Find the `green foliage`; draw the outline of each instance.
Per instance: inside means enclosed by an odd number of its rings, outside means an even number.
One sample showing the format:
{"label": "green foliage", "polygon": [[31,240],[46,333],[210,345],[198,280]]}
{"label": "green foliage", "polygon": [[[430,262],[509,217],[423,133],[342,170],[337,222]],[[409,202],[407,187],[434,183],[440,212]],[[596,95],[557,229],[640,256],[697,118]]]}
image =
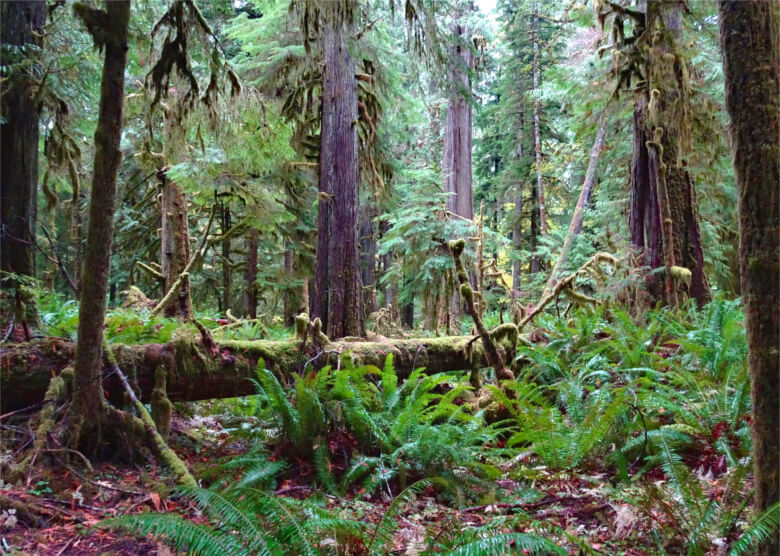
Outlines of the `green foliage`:
{"label": "green foliage", "polygon": [[667,481],[660,483],[648,482],[644,484],[639,499],[628,501],[638,506],[648,516],[663,516],[663,520],[653,519],[653,535],[662,547],[661,554],[669,553],[676,548],[691,556],[704,555],[719,547],[730,547],[729,555],[743,554],[777,532],[780,527],[780,507],[776,504],[743,530],[745,516],[752,492],[748,490],[745,481],[752,464],[749,459],[736,465],[721,480],[723,486],[718,496],[707,496],[704,490],[708,480],[692,472],[669,446],[664,444],[664,456],[662,466]]}
{"label": "green foliage", "polygon": [[[109,343],[132,345],[150,343],[161,343],[168,342],[175,331],[181,328],[182,324],[175,319],[170,319],[162,317],[150,317],[147,311],[140,311],[117,308],[110,310],[106,313],[106,326],[105,333]],[[59,294],[46,292],[39,296],[39,309],[44,332],[50,335],[63,337],[75,342],[78,326],[78,302],[74,300],[66,300]]]}
{"label": "green foliage", "polygon": [[498,431],[485,425],[480,415],[472,416],[465,411],[466,407],[454,403],[469,387],[449,374],[426,375],[418,368],[400,384],[389,355],[383,370],[370,366],[355,367],[348,358],[344,358],[340,369],[324,368],[301,377],[294,375],[294,387],[290,400],[284,387],[271,372],[259,366],[257,385],[264,409],[277,430],[277,438],[289,455],[305,458],[313,464],[318,482],[331,490],[336,487],[331,461],[340,454],[339,443],[347,439],[356,446],[358,453],[349,455],[348,465],[339,481],[341,491],[359,483],[362,493],[370,494],[381,488],[390,492],[390,483],[397,483],[403,488],[409,479],[437,476],[465,479],[470,476],[489,476],[496,473],[495,468],[482,462],[484,445],[495,439]]}
{"label": "green foliage", "polygon": [[646,470],[663,461],[665,444],[686,452],[704,470],[725,465],[715,461],[722,456],[727,466],[734,466],[750,452],[750,433],[747,418],[749,411],[749,379],[746,366],[746,342],[737,301],[715,300],[701,311],[691,308],[683,315],[666,310],[654,311],[637,320],[618,310],[574,313],[568,321],[550,318],[541,321],[548,341],[518,348],[518,362],[525,368],[516,381],[506,385],[512,396],[494,388],[493,393],[513,416],[509,446],[531,448],[544,464],[556,469],[572,469],[592,457],[609,455],[610,463],[624,469],[629,462],[646,464]]}
{"label": "green foliage", "polygon": [[311,504],[274,496],[253,488],[235,487],[222,492],[198,488],[182,490],[181,495],[195,505],[210,521],[206,524],[198,524],[177,515],[169,514],[140,514],[123,516],[101,522],[97,527],[121,529],[143,535],[151,535],[176,549],[193,555],[208,556],[255,554],[273,556],[290,553],[313,555],[319,552],[319,541],[330,536],[352,537],[361,534],[362,524],[337,518],[328,512]]}

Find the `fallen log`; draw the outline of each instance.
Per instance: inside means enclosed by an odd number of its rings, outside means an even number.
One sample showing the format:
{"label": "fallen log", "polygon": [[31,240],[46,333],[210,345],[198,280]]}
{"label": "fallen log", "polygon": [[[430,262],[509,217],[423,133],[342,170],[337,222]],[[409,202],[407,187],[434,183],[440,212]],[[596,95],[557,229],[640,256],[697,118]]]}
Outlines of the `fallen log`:
{"label": "fallen log", "polygon": [[[125,373],[143,402],[148,404],[154,385],[155,370],[162,364],[167,372],[167,394],[170,401],[192,401],[253,395],[256,389],[250,379],[255,378],[258,360],[262,358],[267,368],[279,376],[307,372],[327,365],[338,366],[342,354],[348,353],[356,365],[374,365],[381,368],[388,354],[392,354],[397,374],[401,378],[408,376],[415,368],[424,367],[428,373],[459,371],[488,365],[482,341],[469,336],[365,341],[302,342],[299,338],[287,341],[260,340],[254,341],[225,341],[206,347],[195,336],[181,335],[167,343],[128,346],[116,345],[110,346],[118,365]],[[72,364],[75,344],[61,339],[48,338],[22,343],[4,345],[0,351],[0,415],[39,404],[43,401],[50,379]],[[490,332],[504,360],[513,360],[517,339],[517,329],[511,324],[505,324]],[[109,363],[105,361],[103,385],[107,396],[116,405],[123,404],[124,388]]]}

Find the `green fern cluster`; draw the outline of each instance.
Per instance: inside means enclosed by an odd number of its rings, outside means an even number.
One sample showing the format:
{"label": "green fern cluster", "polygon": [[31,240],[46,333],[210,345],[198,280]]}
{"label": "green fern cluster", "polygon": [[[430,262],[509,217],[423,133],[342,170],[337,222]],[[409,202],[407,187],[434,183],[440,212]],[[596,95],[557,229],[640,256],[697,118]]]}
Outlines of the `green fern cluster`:
{"label": "green fern cluster", "polygon": [[749,380],[746,363],[746,343],[738,302],[715,300],[702,311],[692,307],[682,314],[666,310],[653,311],[640,320],[620,311],[575,312],[569,321],[550,318],[541,322],[549,341],[518,348],[518,364],[524,368],[517,380],[506,387],[515,394],[511,397],[496,389],[494,394],[513,416],[509,446],[531,448],[545,465],[558,469],[572,469],[588,458],[607,456],[626,479],[628,467],[641,462],[646,470],[662,463],[664,443],[688,455],[704,454],[700,459],[724,457],[730,468],[750,452],[750,437],[747,417],[750,411]]}
{"label": "green fern cluster", "polygon": [[669,445],[663,444],[664,450],[662,467],[666,480],[660,483],[645,481],[638,497],[627,500],[636,506],[651,519],[652,527],[651,533],[657,544],[658,554],[684,553],[690,556],[702,556],[716,551],[723,554],[727,548],[730,556],[745,554],[776,534],[780,528],[780,505],[776,504],[748,525],[746,513],[753,493],[746,486],[746,480],[751,464],[749,460],[738,463],[722,479],[723,485],[717,496],[708,494],[705,489],[708,485],[705,479],[691,471]]}
{"label": "green fern cluster", "polygon": [[156,513],[129,515],[103,521],[98,527],[119,529],[161,540],[175,549],[196,556],[243,556],[247,554],[273,556],[293,553],[311,555],[322,553],[327,543],[348,547],[353,540],[362,538],[364,525],[358,522],[342,519],[314,504],[276,496],[253,488],[233,487],[223,492],[199,488],[181,490],[181,496],[193,503],[203,515],[206,521],[199,523],[174,514]]}
{"label": "green fern cluster", "polygon": [[[483,461],[484,446],[497,438],[498,430],[485,425],[481,415],[469,415],[467,407],[456,403],[469,387],[467,383],[448,374],[428,375],[418,368],[400,384],[389,354],[383,369],[372,366],[354,366],[348,357],[343,358],[340,369],[326,367],[303,377],[295,375],[291,397],[278,379],[259,363],[257,389],[276,430],[278,442],[288,448],[288,455],[303,458],[313,463],[318,482],[329,490],[344,492],[353,485],[359,485],[362,494],[372,494],[380,488],[391,495],[391,484],[402,489],[408,484],[423,477],[442,476],[457,478],[495,476],[498,470]],[[347,437],[355,444],[350,453],[331,453],[331,440]],[[334,476],[332,461],[338,455],[348,462],[341,477]]]}

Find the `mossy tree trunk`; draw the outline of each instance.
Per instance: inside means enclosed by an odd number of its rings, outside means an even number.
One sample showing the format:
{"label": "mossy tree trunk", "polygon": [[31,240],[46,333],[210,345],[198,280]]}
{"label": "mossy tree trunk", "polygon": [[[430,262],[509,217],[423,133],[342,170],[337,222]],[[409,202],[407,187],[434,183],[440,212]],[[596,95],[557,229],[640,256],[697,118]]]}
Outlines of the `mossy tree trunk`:
{"label": "mossy tree trunk", "polygon": [[77,346],[74,365],[75,377],[73,401],[71,407],[70,441],[72,445],[84,448],[89,452],[95,452],[101,439],[101,433],[107,414],[101,379],[103,336],[113,230],[117,174],[121,160],[120,144],[122,127],[125,70],[128,46],[129,0],[107,1],[105,11],[93,9],[76,3],[77,12],[83,19],[97,46],[105,50],[97,128],[95,134],[95,150],[92,189],[84,266],[86,270],[82,277]]}
{"label": "mossy tree trunk", "polygon": [[319,190],[317,261],[316,269],[314,315],[320,317],[330,338],[364,335],[358,248],[358,222],[359,176],[357,119],[358,115],[356,65],[347,48],[347,41],[353,36],[359,9],[355,1],[341,2],[323,2],[320,7],[320,24],[323,53],[323,79]]}
{"label": "mossy tree trunk", "polygon": [[[156,379],[160,380],[158,370],[163,369],[167,373],[166,392],[170,401],[191,401],[252,395],[256,393],[254,382],[258,361],[262,357],[265,367],[282,378],[330,365],[334,368],[339,364],[339,355],[348,352],[356,365],[372,365],[382,368],[388,354],[392,354],[394,366],[399,377],[407,377],[415,368],[424,367],[427,374],[473,369],[491,365],[482,340],[469,336],[410,338],[375,341],[337,341],[320,344],[309,339],[304,345],[299,337],[291,340],[223,341],[214,346],[204,348],[202,339],[181,334],[169,343],[129,346],[112,344],[111,351],[120,369],[134,369],[133,381],[139,387],[138,396],[145,403],[152,399]],[[46,338],[10,345],[0,353],[0,376],[4,389],[15,394],[0,398],[0,413],[18,410],[43,400],[51,379],[73,362],[74,344],[60,339]],[[490,332],[503,361],[511,361],[516,350],[517,334],[513,324],[499,326]],[[106,377],[102,384],[111,401],[121,403],[126,392],[116,375]],[[110,375],[111,363],[104,360],[99,366]]]}
{"label": "mossy tree trunk", "polygon": [[[35,250],[38,174],[39,110],[34,97],[34,47],[39,46],[47,13],[46,2],[42,0],[14,0],[0,2],[0,34],[3,43],[26,48],[21,60],[11,60],[3,63],[15,63],[14,74],[3,73],[4,82],[1,100],[3,122],[0,126],[0,226],[0,269],[5,272],[31,277],[35,277]],[[15,320],[17,325],[25,323],[35,324],[37,320],[35,305],[14,280],[2,280],[3,289],[14,290],[15,315],[24,321]]]}
{"label": "mossy tree trunk", "polygon": [[[733,161],[739,195],[741,289],[746,318],[753,411],[753,455],[755,471],[756,510],[761,512],[780,500],[780,453],[778,449],[778,431],[780,427],[780,374],[777,369],[780,358],[780,297],[777,292],[780,273],[780,63],[780,5],[772,1],[721,0],[719,7],[720,34],[725,78],[725,100],[731,123],[730,130]],[[763,555],[774,556],[780,553],[780,544],[777,536],[758,551]]]}
{"label": "mossy tree trunk", "polygon": [[630,228],[632,247],[642,254],[642,264],[653,269],[665,268],[663,281],[655,274],[648,275],[648,289],[652,297],[669,305],[676,305],[689,296],[701,305],[712,298],[704,268],[703,251],[699,229],[697,202],[692,179],[686,168],[685,155],[690,146],[691,122],[687,65],[679,50],[682,29],[680,3],[648,0],[646,10],[646,32],[653,33],[645,61],[646,86],[636,93],[634,112],[634,150],[632,159]]}
{"label": "mossy tree trunk", "polygon": [[[161,267],[164,278],[164,291],[169,292],[186,268],[190,259],[189,236],[186,194],[176,182],[168,178],[164,170],[159,175],[161,191]],[[193,311],[189,276],[182,278],[178,287],[178,292],[171,297],[169,302],[163,310],[165,315],[169,317],[178,317],[186,320],[192,317]]]}

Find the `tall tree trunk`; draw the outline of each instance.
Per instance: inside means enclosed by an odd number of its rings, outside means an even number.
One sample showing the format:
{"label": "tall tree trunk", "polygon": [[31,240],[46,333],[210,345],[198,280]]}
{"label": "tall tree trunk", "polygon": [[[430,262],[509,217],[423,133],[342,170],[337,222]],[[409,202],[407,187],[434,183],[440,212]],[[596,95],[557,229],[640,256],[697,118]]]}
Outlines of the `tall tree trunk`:
{"label": "tall tree trunk", "polygon": [[257,285],[258,243],[259,232],[256,228],[252,228],[245,240],[246,253],[246,268],[244,272],[244,285],[242,299],[242,313],[244,318],[253,319],[257,317]]}
{"label": "tall tree trunk", "polygon": [[595,141],[590,154],[589,163],[582,189],[560,254],[546,285],[542,298],[552,291],[558,281],[565,266],[575,239],[581,232],[584,219],[584,214],[596,181],[596,173],[601,152],[605,141],[606,131],[606,125],[601,123],[597,132]]}
{"label": "tall tree trunk", "polygon": [[[538,195],[538,188],[531,188],[531,209],[529,245],[529,249],[531,253],[535,253],[539,243],[539,218]],[[538,256],[532,256],[529,265],[529,271],[531,274],[535,274],[541,271],[542,267],[541,262]]]}
{"label": "tall tree trunk", "polygon": [[[473,54],[470,48],[466,29],[458,24],[452,28],[457,40],[454,55],[455,59],[450,65],[447,116],[444,137],[442,168],[444,179],[443,191],[450,194],[446,202],[447,210],[458,216],[471,220],[474,219],[472,177],[472,110],[471,99],[472,93],[469,72],[473,67]],[[449,303],[449,320],[455,322],[461,312],[461,305],[459,293],[456,287]]]}
{"label": "tall tree trunk", "polygon": [[542,171],[542,149],[540,124],[541,120],[541,104],[539,96],[540,77],[539,54],[538,20],[538,3],[534,2],[534,10],[532,28],[533,56],[532,70],[533,76],[534,98],[534,133],[536,165],[537,187],[537,202],[539,229],[544,237],[548,232],[547,223],[543,180]]}
{"label": "tall tree trunk", "polygon": [[364,334],[358,252],[358,208],[359,178],[357,120],[357,90],[356,65],[347,49],[346,40],[352,35],[357,8],[353,3],[327,2],[321,5],[323,58],[323,79],[319,190],[318,236],[315,315],[322,317],[329,337],[360,336]]}
{"label": "tall tree trunk", "polygon": [[78,290],[80,284],[82,269],[81,264],[83,256],[82,252],[83,242],[83,230],[82,217],[80,205],[81,193],[81,181],[76,163],[71,157],[68,161],[68,170],[72,188],[72,197],[70,211],[71,236],[74,247],[74,275],[75,285]]}
{"label": "tall tree trunk", "polygon": [[[222,292],[223,296],[223,304],[225,312],[232,308],[232,269],[230,257],[231,255],[231,237],[226,237],[221,243],[221,250],[223,286]],[[223,236],[232,228],[232,214],[227,204],[223,204],[222,213],[222,224],[221,228]]]}
{"label": "tall tree trunk", "polygon": [[[753,410],[752,430],[756,510],[761,512],[780,500],[780,453],[778,449],[778,431],[780,427],[780,383],[778,369],[778,355],[780,351],[780,299],[778,293],[778,278],[780,274],[780,119],[780,6],[774,1],[747,2],[732,0],[721,0],[719,7],[720,34],[725,80],[725,102],[731,121],[730,132],[734,166],[739,194],[741,288],[746,317]],[[758,551],[763,555],[774,556],[780,553],[780,544],[776,536]]]}
{"label": "tall tree trunk", "polygon": [[[101,381],[103,333],[113,231],[117,172],[121,161],[120,143],[121,139],[125,73],[130,5],[129,0],[106,1],[106,11],[95,10],[78,5],[81,9],[80,13],[97,44],[104,48],[105,56],[102,75],[98,121],[95,136],[95,150],[93,178],[84,266],[88,271],[83,273],[81,287],[81,299],[79,311],[78,340],[74,364],[75,378],[72,411],[75,421],[72,425],[72,443],[76,445],[87,444],[94,450],[99,440],[105,405]],[[96,431],[96,435],[90,435],[88,431]]]}
{"label": "tall tree trunk", "polygon": [[[178,184],[168,178],[164,170],[158,172],[161,188],[160,202],[161,220],[161,270],[164,277],[164,292],[168,292],[174,285],[187,266],[190,258],[189,237],[186,194]],[[187,276],[180,283],[178,294],[173,296],[168,306],[164,308],[164,314],[169,317],[178,317],[186,320],[192,317],[193,312],[190,288],[190,281]]]}
{"label": "tall tree trunk", "polygon": [[462,26],[456,25],[454,31],[465,44],[456,45],[456,56],[461,59],[454,61],[450,71],[450,90],[445,131],[442,169],[444,176],[444,191],[451,194],[447,200],[447,209],[456,215],[473,220],[472,165],[472,120],[471,89],[468,71],[473,67],[473,55],[464,38],[465,31]]}
{"label": "tall tree trunk", "polygon": [[[34,100],[34,89],[33,66],[19,63],[21,69],[4,83],[1,99],[3,123],[0,128],[0,269],[6,272],[35,278],[35,250],[38,176],[39,109]],[[4,43],[18,47],[40,44],[40,38],[46,18],[46,2],[42,0],[14,0],[0,2],[0,35]],[[21,317],[25,323],[36,324],[37,312],[32,298],[24,294],[14,280],[2,280],[3,289],[13,290],[16,308],[14,314]]]}
{"label": "tall tree trunk", "polygon": [[682,29],[679,3],[651,0],[647,3],[646,20],[653,38],[645,60],[646,88],[636,94],[634,113],[634,150],[632,164],[631,206],[630,219],[631,241],[634,248],[643,255],[643,263],[653,269],[665,267],[665,278],[662,285],[652,274],[648,276],[648,288],[652,297],[673,305],[689,295],[701,305],[711,298],[707,279],[704,271],[703,252],[699,230],[697,204],[692,179],[687,171],[684,157],[689,145],[691,133],[690,101],[688,95],[687,70],[678,46]]}

